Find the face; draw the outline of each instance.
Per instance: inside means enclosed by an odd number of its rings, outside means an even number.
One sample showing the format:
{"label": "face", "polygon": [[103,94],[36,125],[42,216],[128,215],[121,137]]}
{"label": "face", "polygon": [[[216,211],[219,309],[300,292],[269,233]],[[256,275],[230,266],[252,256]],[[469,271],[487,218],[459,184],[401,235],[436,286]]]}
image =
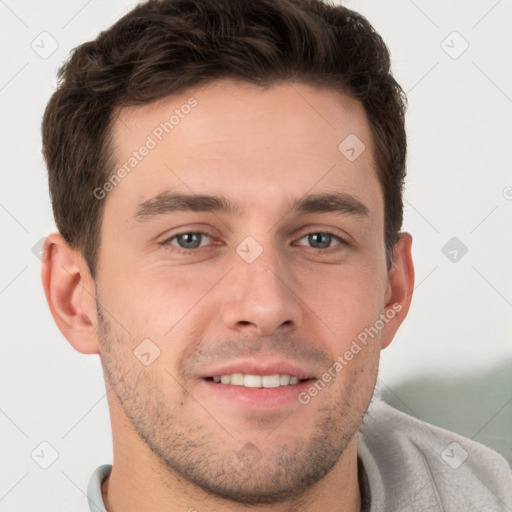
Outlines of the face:
{"label": "face", "polygon": [[[362,344],[364,330],[373,327],[385,311],[388,280],[385,257],[383,199],[372,154],[370,131],[362,105],[342,93],[286,82],[267,89],[224,80],[144,106],[121,109],[112,131],[117,168],[130,169],[106,196],[96,280],[101,358],[108,384],[114,389],[113,420],[128,424],[161,467],[217,496],[245,503],[268,503],[283,500],[312,485],[333,469],[351,443],[374,391],[384,325]],[[349,147],[339,146],[350,134]]]}

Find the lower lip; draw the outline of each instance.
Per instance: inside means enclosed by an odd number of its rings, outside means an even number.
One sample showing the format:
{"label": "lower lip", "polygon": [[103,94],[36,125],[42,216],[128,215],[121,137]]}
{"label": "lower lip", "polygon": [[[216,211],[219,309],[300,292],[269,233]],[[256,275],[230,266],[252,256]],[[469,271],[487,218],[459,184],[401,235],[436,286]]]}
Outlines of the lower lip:
{"label": "lower lip", "polygon": [[202,384],[213,394],[218,398],[226,400],[231,404],[235,404],[246,408],[266,410],[278,409],[289,405],[295,403],[299,405],[298,395],[306,390],[311,386],[313,379],[305,380],[293,385],[274,387],[276,388],[252,388],[236,385],[216,383],[205,379],[201,379]]}

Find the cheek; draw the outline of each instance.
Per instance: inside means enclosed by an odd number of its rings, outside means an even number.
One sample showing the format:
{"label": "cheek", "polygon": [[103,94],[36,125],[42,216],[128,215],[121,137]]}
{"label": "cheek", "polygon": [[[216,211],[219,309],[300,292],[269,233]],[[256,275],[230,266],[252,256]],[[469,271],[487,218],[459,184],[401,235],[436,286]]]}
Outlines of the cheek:
{"label": "cheek", "polygon": [[327,332],[342,346],[348,343],[360,333],[374,324],[383,310],[385,300],[386,284],[385,271],[376,267],[355,267],[339,268],[335,270],[327,268],[324,272],[308,276],[301,284],[305,301],[313,314],[320,318],[328,330]]}
{"label": "cheek", "polygon": [[116,320],[123,325],[134,338],[149,338],[157,342],[174,338],[186,326],[191,327],[191,320],[207,316],[205,308],[211,303],[212,291],[221,280],[226,271],[222,268],[211,267],[207,269],[199,266],[195,268],[170,268],[163,265],[148,266],[143,268],[136,265],[129,271],[120,271],[111,275],[104,285],[105,291],[102,295],[103,304]]}

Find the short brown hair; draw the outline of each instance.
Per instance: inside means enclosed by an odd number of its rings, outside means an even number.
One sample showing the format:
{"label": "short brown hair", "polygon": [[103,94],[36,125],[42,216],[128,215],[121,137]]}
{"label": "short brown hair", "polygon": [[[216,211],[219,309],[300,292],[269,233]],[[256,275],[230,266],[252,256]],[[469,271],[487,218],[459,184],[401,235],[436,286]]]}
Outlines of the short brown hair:
{"label": "short brown hair", "polygon": [[43,153],[48,167],[50,192],[55,220],[61,234],[71,246],[81,250],[94,278],[96,268],[104,202],[96,198],[93,191],[104,184],[113,168],[111,149],[111,131],[114,113],[119,107],[144,104],[220,78],[232,78],[263,86],[270,86],[281,81],[292,80],[345,92],[361,102],[366,112],[372,133],[374,154],[385,203],[385,239],[388,270],[392,262],[393,249],[398,238],[403,216],[402,192],[405,175],[406,140],[404,121],[406,96],[391,74],[389,52],[382,39],[363,16],[342,6],[334,6],[319,0],[149,0],[135,8],[96,38],[77,47],[59,71],[59,84],[47,106],[42,123]]}

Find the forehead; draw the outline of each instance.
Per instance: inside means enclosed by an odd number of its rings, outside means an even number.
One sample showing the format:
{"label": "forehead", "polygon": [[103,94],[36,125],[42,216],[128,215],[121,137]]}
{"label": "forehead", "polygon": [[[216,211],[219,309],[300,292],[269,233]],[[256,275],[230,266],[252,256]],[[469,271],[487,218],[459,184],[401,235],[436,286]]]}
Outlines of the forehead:
{"label": "forehead", "polygon": [[371,135],[364,109],[360,103],[342,92],[291,82],[286,82],[267,88],[230,80],[220,80],[215,82],[141,106],[120,108],[113,126],[113,150],[116,166],[113,173],[124,167],[123,177],[109,194],[106,211],[113,205],[117,209],[133,211],[137,205],[164,191],[202,194],[216,192],[237,198],[242,206],[264,202],[271,208],[286,198],[302,196],[308,191],[341,191],[359,196],[380,194],[373,156]]}

